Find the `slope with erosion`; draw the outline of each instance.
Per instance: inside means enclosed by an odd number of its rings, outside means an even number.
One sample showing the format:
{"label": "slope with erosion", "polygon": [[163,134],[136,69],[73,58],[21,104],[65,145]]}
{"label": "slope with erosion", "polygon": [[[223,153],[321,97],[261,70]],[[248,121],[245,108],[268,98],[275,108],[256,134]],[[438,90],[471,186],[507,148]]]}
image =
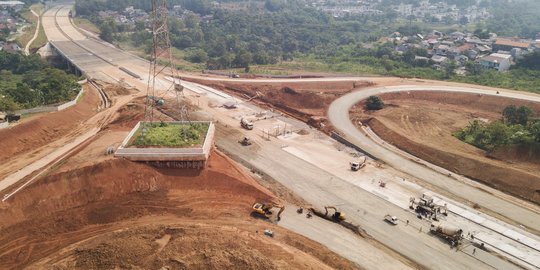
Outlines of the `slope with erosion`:
{"label": "slope with erosion", "polygon": [[[350,263],[309,240],[279,228],[270,223],[249,219],[250,206],[254,201],[272,199],[272,194],[264,189],[221,153],[215,152],[210,159],[208,168],[200,172],[168,169],[158,169],[142,164],[111,158],[94,165],[51,174],[28,188],[0,209],[0,268],[34,267],[70,269],[129,267],[157,268],[182,264],[189,268],[298,268],[308,267],[319,268],[351,268]],[[263,230],[269,228],[276,232],[277,237],[273,239],[262,235]]]}

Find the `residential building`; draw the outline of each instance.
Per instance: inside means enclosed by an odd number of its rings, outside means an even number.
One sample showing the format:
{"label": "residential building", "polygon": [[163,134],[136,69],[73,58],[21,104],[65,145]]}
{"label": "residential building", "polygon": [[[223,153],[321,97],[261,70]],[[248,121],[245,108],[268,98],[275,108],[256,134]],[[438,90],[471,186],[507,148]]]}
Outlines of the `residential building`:
{"label": "residential building", "polygon": [[17,43],[13,42],[7,42],[3,44],[0,44],[0,51],[4,51],[9,53],[13,53],[13,54],[17,53],[21,51],[21,49]]}
{"label": "residential building", "polygon": [[9,8],[15,10],[15,11],[19,11],[24,7],[24,3],[20,1],[0,1],[0,7],[1,9],[5,9]]}
{"label": "residential building", "polygon": [[511,55],[507,54],[492,53],[491,55],[480,58],[479,62],[483,67],[487,68],[494,69],[500,72],[505,71],[509,69],[511,64]]}
{"label": "residential building", "polygon": [[441,65],[439,64],[443,64],[447,62],[448,60],[448,58],[444,56],[439,55],[436,55],[432,56],[431,60],[435,63]]}
{"label": "residential building", "polygon": [[493,48],[496,50],[501,50],[510,51],[514,48],[518,48],[524,50],[528,50],[532,42],[530,41],[517,39],[503,38],[497,38],[494,44],[493,43]]}

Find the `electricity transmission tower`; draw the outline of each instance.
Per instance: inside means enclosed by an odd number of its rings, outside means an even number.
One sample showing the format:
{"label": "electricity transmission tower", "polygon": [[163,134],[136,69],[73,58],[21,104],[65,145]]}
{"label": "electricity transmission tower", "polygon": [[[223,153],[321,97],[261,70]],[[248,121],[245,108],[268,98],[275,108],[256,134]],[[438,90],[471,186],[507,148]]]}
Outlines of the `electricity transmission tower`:
{"label": "electricity transmission tower", "polygon": [[[154,112],[158,106],[164,105],[164,98],[172,92],[176,101],[172,109],[179,109],[180,97],[183,93],[183,86],[175,81],[179,78],[177,69],[173,61],[168,23],[168,12],[166,0],[152,0],[151,23],[152,39],[151,56],[150,61],[148,82],[147,87],[147,96],[145,106],[145,122],[154,122]],[[171,77],[172,81],[164,80],[165,76]]]}

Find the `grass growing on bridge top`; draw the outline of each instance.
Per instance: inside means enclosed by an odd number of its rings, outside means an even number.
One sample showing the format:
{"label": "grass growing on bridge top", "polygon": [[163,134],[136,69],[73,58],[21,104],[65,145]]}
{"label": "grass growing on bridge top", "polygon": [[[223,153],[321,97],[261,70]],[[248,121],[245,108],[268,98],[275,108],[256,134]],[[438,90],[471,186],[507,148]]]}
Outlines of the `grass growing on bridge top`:
{"label": "grass growing on bridge top", "polygon": [[177,123],[158,122],[154,123],[143,123],[134,135],[132,140],[127,147],[147,148],[151,147],[168,148],[166,147],[175,148],[183,148],[201,146],[204,142],[209,127],[209,123]]}

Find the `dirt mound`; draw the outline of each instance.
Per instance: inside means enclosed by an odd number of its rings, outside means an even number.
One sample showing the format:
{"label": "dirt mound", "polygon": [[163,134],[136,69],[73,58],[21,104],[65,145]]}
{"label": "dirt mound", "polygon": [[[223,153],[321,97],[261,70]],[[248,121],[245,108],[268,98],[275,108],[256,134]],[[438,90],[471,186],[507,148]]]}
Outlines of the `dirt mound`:
{"label": "dirt mound", "polygon": [[248,83],[204,81],[195,81],[217,89],[247,98],[253,97],[259,93],[263,95],[253,100],[253,102],[258,103],[262,107],[275,108],[307,123],[313,115],[320,117],[325,116],[327,108],[333,100],[357,87],[367,86],[372,84],[364,81],[352,82],[342,82],[320,83],[311,82],[303,83]]}
{"label": "dirt mound", "polygon": [[451,93],[415,92],[383,94],[381,97],[388,106],[383,110],[372,112],[363,112],[362,104],[356,105],[351,114],[352,119],[359,119],[369,122],[369,126],[383,139],[420,158],[455,172],[477,180],[500,190],[540,204],[540,197],[536,194],[536,190],[540,189],[540,177],[537,172],[540,168],[540,164],[534,156],[534,149],[500,149],[489,155],[484,151],[457,139],[451,135],[475,119],[486,122],[501,119],[501,112],[507,104],[526,105],[538,112],[540,108],[540,104],[489,96]]}
{"label": "dirt mound", "polygon": [[116,118],[106,127],[108,128],[112,128],[127,129],[131,130],[138,122],[144,119],[145,110],[145,106],[144,102],[145,98],[138,98],[120,108],[117,112]]}
{"label": "dirt mound", "polygon": [[[92,268],[130,268],[157,269],[168,265],[171,269],[216,268],[302,268],[293,258],[308,262],[313,268],[324,267],[314,256],[294,249],[278,239],[272,240],[260,234],[265,228],[280,229],[269,223],[255,220],[249,217],[251,203],[257,200],[272,200],[272,194],[260,186],[241,169],[225,156],[217,152],[211,155],[207,169],[201,171],[191,170],[161,169],[120,159],[110,159],[96,165],[50,175],[30,186],[0,207],[0,268],[5,269],[28,267],[33,268],[87,269]],[[286,231],[280,231],[283,237],[287,236],[308,247],[311,254],[318,254],[327,259],[324,263],[339,268],[350,268],[349,263],[315,243]],[[156,241],[165,237],[170,239]]]}
{"label": "dirt mound", "polygon": [[[15,162],[19,156],[30,152],[35,151],[52,142],[67,135],[77,129],[79,125],[92,116],[97,113],[97,106],[99,103],[99,98],[94,90],[85,86],[85,92],[81,101],[74,106],[62,111],[42,114],[32,117],[27,120],[23,119],[21,123],[7,129],[0,130],[0,162],[5,165],[8,160]],[[21,160],[21,162],[30,160],[25,157],[26,160]],[[5,173],[0,172],[0,176]],[[10,169],[19,169],[20,167]]]}
{"label": "dirt mound", "polygon": [[[112,269],[116,268],[127,269],[131,268],[158,269],[165,267],[169,269],[259,269],[324,268],[330,268],[303,251],[293,247],[286,249],[277,241],[271,240],[261,234],[254,231],[255,227],[246,223],[240,228],[231,226],[218,221],[214,224],[200,224],[188,222],[184,225],[178,224],[143,226],[111,233],[102,236],[65,253],[66,255],[47,263],[61,269]],[[332,266],[347,268],[351,266],[339,263]]]}
{"label": "dirt mound", "polygon": [[134,91],[120,85],[114,84],[104,84],[102,87],[104,92],[106,93],[108,97],[123,96],[131,94]]}

